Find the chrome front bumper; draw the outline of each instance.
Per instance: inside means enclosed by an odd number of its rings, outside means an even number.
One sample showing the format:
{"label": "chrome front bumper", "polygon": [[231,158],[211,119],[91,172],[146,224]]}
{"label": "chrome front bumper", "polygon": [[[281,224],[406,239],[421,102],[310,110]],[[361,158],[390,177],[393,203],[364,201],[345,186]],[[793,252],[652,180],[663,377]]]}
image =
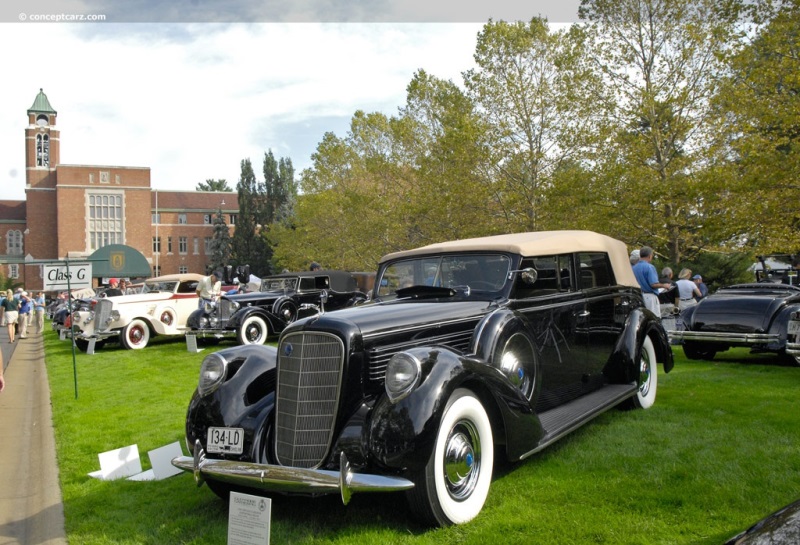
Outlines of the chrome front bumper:
{"label": "chrome front bumper", "polygon": [[348,504],[353,493],[362,492],[386,492],[406,490],[414,487],[414,483],[404,478],[353,473],[343,452],[340,457],[340,471],[336,471],[291,467],[224,460],[207,459],[201,445],[198,440],[195,444],[193,457],[181,456],[173,459],[172,464],[179,469],[193,473],[199,487],[208,477],[214,480],[256,489],[285,493],[314,495],[340,493],[343,503]]}
{"label": "chrome front bumper", "polygon": [[780,341],[780,336],[776,334],[740,333],[708,332],[696,331],[668,331],[669,340],[682,341],[700,341],[726,343],[740,345],[750,345],[770,343],[776,343]]}

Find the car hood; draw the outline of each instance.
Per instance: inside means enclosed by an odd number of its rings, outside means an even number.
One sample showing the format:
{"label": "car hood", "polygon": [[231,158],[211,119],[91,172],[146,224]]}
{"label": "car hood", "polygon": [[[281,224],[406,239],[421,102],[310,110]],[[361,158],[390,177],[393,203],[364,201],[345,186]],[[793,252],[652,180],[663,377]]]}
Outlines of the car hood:
{"label": "car hood", "polygon": [[373,336],[384,334],[401,335],[406,331],[410,336],[415,331],[456,324],[460,322],[476,322],[484,315],[498,308],[497,304],[489,301],[417,301],[411,302],[399,300],[385,302],[373,303],[322,314],[299,321],[287,328],[287,332],[299,328],[340,330],[349,327],[357,328],[365,340]]}
{"label": "car hood", "polygon": [[281,297],[295,294],[297,292],[275,291],[266,291],[262,292],[253,292],[238,294],[224,295],[223,298],[245,305],[250,302],[276,300]]}
{"label": "car hood", "polygon": [[148,293],[124,295],[117,296],[106,298],[108,301],[112,301],[115,307],[122,305],[146,303],[162,301],[174,298],[188,298],[197,297],[195,293],[180,294],[176,294],[172,292],[148,292]]}

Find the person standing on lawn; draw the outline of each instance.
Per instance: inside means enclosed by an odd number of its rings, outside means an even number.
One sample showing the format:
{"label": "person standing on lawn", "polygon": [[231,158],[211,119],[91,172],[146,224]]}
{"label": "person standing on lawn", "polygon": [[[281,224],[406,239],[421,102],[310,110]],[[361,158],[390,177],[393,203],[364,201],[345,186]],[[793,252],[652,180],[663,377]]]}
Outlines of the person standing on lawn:
{"label": "person standing on lawn", "polygon": [[36,334],[42,334],[44,327],[44,318],[46,302],[45,296],[43,292],[39,292],[37,296],[33,301],[34,309],[34,317],[36,325]]}
{"label": "person standing on lawn", "polygon": [[659,289],[670,289],[671,283],[664,283],[660,281],[656,269],[651,262],[653,258],[653,249],[648,246],[643,246],[639,251],[640,259],[633,267],[633,271],[642,291],[645,307],[653,312],[659,319],[661,316],[658,295]]}
{"label": "person standing on lawn", "polygon": [[4,310],[4,314],[8,330],[9,342],[13,343],[15,339],[16,327],[19,317],[19,299],[15,298],[13,292],[10,288],[6,294],[6,298],[2,303]]}

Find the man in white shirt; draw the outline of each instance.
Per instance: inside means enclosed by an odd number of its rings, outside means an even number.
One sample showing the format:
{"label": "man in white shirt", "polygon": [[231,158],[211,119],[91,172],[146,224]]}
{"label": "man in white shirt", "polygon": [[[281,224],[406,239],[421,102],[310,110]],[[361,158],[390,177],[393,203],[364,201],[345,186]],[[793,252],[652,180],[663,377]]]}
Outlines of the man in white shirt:
{"label": "man in white shirt", "polygon": [[221,290],[221,274],[217,271],[213,271],[210,275],[201,279],[198,284],[196,292],[199,298],[198,308],[202,308],[206,302],[211,302],[215,300],[219,297]]}

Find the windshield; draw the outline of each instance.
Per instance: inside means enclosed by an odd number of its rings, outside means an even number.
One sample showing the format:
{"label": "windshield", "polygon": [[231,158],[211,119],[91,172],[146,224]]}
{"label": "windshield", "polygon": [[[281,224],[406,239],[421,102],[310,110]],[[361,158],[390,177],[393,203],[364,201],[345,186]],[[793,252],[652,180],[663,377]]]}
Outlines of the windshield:
{"label": "windshield", "polygon": [[478,292],[484,295],[488,293],[495,295],[503,289],[509,274],[511,262],[508,256],[500,254],[462,254],[460,255],[441,255],[412,258],[390,263],[381,271],[376,294],[381,297],[393,296],[397,290],[414,286],[424,286],[448,288],[462,288],[469,287],[471,293]]}
{"label": "windshield", "polygon": [[298,279],[295,277],[283,277],[279,278],[267,278],[262,280],[260,291],[295,291],[296,289]]}
{"label": "windshield", "polygon": [[176,287],[178,283],[177,281],[157,281],[155,282],[146,282],[142,290],[142,293],[157,292],[174,292]]}

